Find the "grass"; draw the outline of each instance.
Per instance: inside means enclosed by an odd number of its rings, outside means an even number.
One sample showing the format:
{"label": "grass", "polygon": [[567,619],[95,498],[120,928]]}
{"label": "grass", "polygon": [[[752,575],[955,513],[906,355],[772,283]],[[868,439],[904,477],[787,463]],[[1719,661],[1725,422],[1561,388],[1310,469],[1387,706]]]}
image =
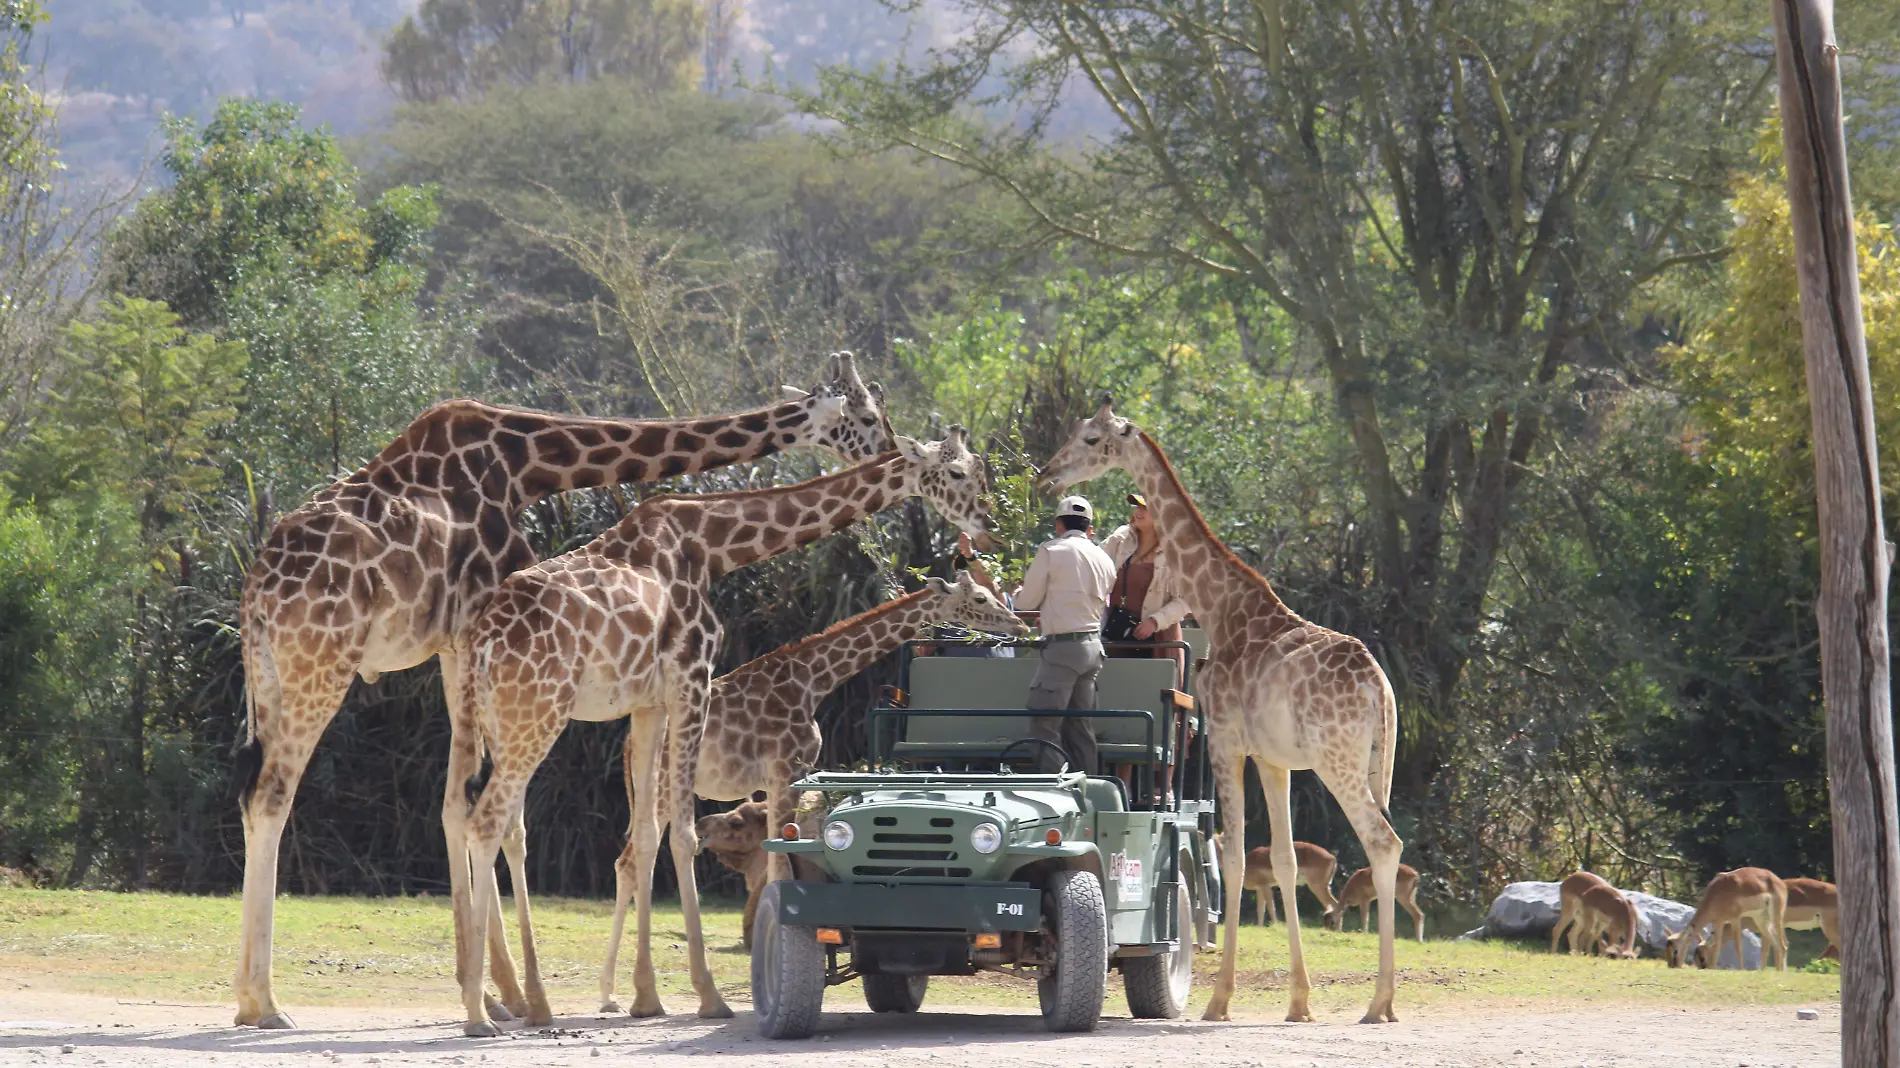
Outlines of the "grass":
{"label": "grass", "polygon": [[[228,1002],[240,908],[238,898],[0,889],[0,974],[35,988],[141,1000]],[[1549,954],[1540,948],[1506,943],[1401,940],[1398,945],[1399,1011],[1448,1012],[1480,1002],[1498,1007],[1560,1009],[1593,1004],[1705,1007],[1745,1004],[1838,1002],[1839,976],[1801,971],[1714,972],[1669,969],[1659,960],[1623,962]],[[367,899],[282,897],[276,907],[276,992],[282,1005],[418,1006],[435,1002],[453,1016],[458,1000],[452,979],[452,932],[446,898],[435,897]],[[544,972],[557,1013],[584,1013],[596,1008],[597,977],[611,914],[604,902],[538,898],[535,919]],[[1369,998],[1377,966],[1377,935],[1333,932],[1307,925],[1302,932],[1317,1018],[1356,1018]],[[1235,1010],[1276,1016],[1284,1011],[1287,978],[1284,930],[1242,926]],[[711,900],[705,912],[714,973],[728,1000],[749,1001],[749,958],[738,945],[738,904]],[[1002,975],[933,979],[929,1003],[1036,1008],[1034,986]],[[655,961],[661,993],[675,1013],[692,1009],[680,916],[675,906],[655,909]],[[1214,981],[1220,958],[1217,952],[1196,957],[1196,1012]],[[617,986],[624,1005],[631,989],[631,918]],[[840,1009],[862,1004],[854,984],[832,989],[827,1004]],[[1108,1012],[1125,1013],[1117,979],[1111,975]],[[1410,919],[1400,916],[1400,931],[1410,933]]]}

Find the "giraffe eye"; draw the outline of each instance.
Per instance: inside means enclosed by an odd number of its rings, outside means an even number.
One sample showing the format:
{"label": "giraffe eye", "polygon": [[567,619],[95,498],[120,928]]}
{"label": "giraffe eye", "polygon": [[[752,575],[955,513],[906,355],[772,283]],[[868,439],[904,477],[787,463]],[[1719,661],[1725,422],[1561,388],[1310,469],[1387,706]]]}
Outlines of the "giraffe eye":
{"label": "giraffe eye", "polygon": [[861,419],[864,426],[869,427],[875,426],[877,421],[874,416],[866,416]]}
{"label": "giraffe eye", "polygon": [[1099,444],[1101,438],[1097,437],[1093,437],[1084,439],[1086,445],[1093,446]]}

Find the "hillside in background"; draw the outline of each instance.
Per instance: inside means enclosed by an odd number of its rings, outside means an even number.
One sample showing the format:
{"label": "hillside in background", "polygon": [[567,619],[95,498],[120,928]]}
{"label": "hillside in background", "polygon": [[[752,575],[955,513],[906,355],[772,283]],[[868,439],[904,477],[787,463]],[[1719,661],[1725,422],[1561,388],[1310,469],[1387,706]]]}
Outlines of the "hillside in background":
{"label": "hillside in background", "polygon": [[[298,103],[307,122],[326,125],[347,138],[374,130],[398,101],[379,70],[383,41],[416,6],[414,0],[55,0],[35,42],[60,119],[62,150],[74,177],[119,185],[138,173],[160,147],[159,126],[167,114],[203,120],[223,95]],[[707,86],[724,91],[735,63],[751,74],[771,66],[779,77],[806,82],[823,63],[869,67],[947,39],[945,15],[928,7],[912,15],[896,15],[876,0],[713,0],[705,5]]]}

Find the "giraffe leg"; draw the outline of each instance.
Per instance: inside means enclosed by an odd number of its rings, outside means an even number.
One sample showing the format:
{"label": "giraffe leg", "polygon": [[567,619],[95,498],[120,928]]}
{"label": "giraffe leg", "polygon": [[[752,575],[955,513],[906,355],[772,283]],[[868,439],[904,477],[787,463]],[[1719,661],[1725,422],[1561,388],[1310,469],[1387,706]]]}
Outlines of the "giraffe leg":
{"label": "giraffe leg", "polygon": [[1416,940],[1422,943],[1424,939],[1423,933],[1424,917],[1421,909],[1416,902],[1416,884],[1414,884],[1412,892],[1405,897],[1400,903],[1410,914],[1414,920]]}
{"label": "giraffe leg", "polygon": [[[653,872],[658,850],[660,833],[654,791],[641,791],[630,813],[629,846],[635,854],[633,891],[636,905],[635,985],[634,1000],[628,1014],[634,1017],[663,1016],[666,1011],[657,994],[651,951],[651,897]],[[652,781],[663,725],[656,723],[645,727],[637,713],[630,729],[629,748],[635,747],[636,781]],[[631,737],[631,732],[640,732],[640,738]]]}
{"label": "giraffe leg", "polygon": [[635,894],[637,854],[634,845],[634,827],[630,816],[635,810],[635,774],[636,750],[630,725],[629,733],[623,743],[623,779],[630,817],[627,839],[615,863],[615,893],[613,922],[600,978],[601,1012],[620,1012],[620,1006],[613,995],[617,966],[617,957],[623,937],[627,906]]}
{"label": "giraffe leg", "polygon": [[[466,699],[466,665],[460,653],[444,652],[439,656],[445,699],[451,722],[450,765],[444,788],[443,821],[450,872],[451,902],[466,901],[471,888],[465,831],[466,818],[473,804],[468,795],[468,784],[480,771],[480,733]],[[488,944],[500,998],[484,994],[487,1013],[495,1020],[512,1021],[525,1009],[525,1001],[517,982],[513,960],[507,944],[498,887],[484,904],[487,915]],[[469,950],[463,940],[467,936],[466,913],[457,912],[457,982],[462,982],[463,957]]]}
{"label": "giraffe leg", "polygon": [[[259,633],[255,645],[246,644],[247,684],[252,688],[254,736],[246,756],[259,762],[255,779],[246,791],[241,810],[246,849],[239,956],[233,983],[238,1003],[235,1023],[269,1029],[294,1028],[294,1021],[276,1005],[272,983],[274,912],[280,843],[299,782],[318,739],[347,694],[351,673],[338,669],[321,677],[280,680]],[[341,663],[341,656],[331,655],[331,663]]]}
{"label": "giraffe leg", "polygon": [[[768,838],[777,836],[782,828],[793,821],[796,811],[797,796],[790,786],[793,777],[788,767],[774,776],[773,787],[768,796],[768,820],[766,832]],[[771,882],[791,878],[790,855],[767,852],[766,859],[765,882]]]}
{"label": "giraffe leg", "polygon": [[1300,925],[1298,921],[1294,889],[1297,876],[1297,859],[1294,851],[1290,812],[1290,770],[1262,763],[1262,782],[1268,805],[1272,841],[1270,856],[1276,886],[1283,889],[1282,911],[1286,921],[1282,925],[1288,936],[1290,985],[1290,1003],[1286,1019],[1290,1022],[1312,1022],[1309,1004],[1310,981],[1304,964]]}
{"label": "giraffe leg", "polygon": [[1263,926],[1267,925],[1267,910],[1269,903],[1269,892],[1264,889],[1255,889],[1255,900],[1256,926]]}
{"label": "giraffe leg", "polygon": [[1353,826],[1367,855],[1379,906],[1380,968],[1374,995],[1362,1023],[1396,1022],[1393,1006],[1395,991],[1395,906],[1397,874],[1403,844],[1389,824],[1372,794],[1364,768],[1328,768],[1320,771],[1321,777]]}
{"label": "giraffe leg", "polygon": [[[1235,849],[1222,851],[1221,861],[1224,901],[1221,969],[1202,1019],[1208,1021],[1225,1021],[1229,1019],[1229,1006],[1235,983],[1237,959],[1237,938],[1243,885],[1245,876],[1244,775],[1245,753],[1230,754],[1213,750],[1210,754],[1214,761],[1217,801],[1225,832],[1238,844]],[[1211,709],[1205,715],[1212,717]]]}
{"label": "giraffe leg", "polygon": [[605,1013],[621,1011],[614,992],[618,953],[623,939],[627,907],[635,894],[636,874],[636,859],[631,836],[615,862],[615,894],[613,919],[605,958],[600,976],[601,1012]]}
{"label": "giraffe leg", "polygon": [[734,1014],[720,995],[707,960],[698,896],[694,858],[698,847],[691,785],[693,762],[689,760],[687,730],[696,730],[703,724],[710,683],[710,667],[703,667],[690,682],[685,701],[668,718],[668,771],[671,777],[671,846],[686,933],[693,986],[700,999],[699,1018],[729,1018]]}
{"label": "giraffe leg", "polygon": [[488,1018],[483,980],[483,956],[490,928],[491,914],[485,903],[498,894],[496,870],[505,818],[502,813],[515,799],[513,785],[490,779],[468,820],[466,839],[471,876],[470,959],[461,973],[462,996],[467,1017],[463,1032],[470,1037],[492,1037],[500,1034],[500,1029]]}
{"label": "giraffe leg", "polygon": [[[522,947],[522,968],[525,979],[525,1000],[520,1011],[509,1010],[532,1026],[545,1026],[551,1022],[552,1014],[538,966],[538,959],[526,873],[525,824],[522,803],[517,803],[501,845],[509,866]],[[501,937],[496,965],[507,956],[506,939]],[[494,968],[499,986],[501,967]],[[499,915],[495,926],[499,932]]]}

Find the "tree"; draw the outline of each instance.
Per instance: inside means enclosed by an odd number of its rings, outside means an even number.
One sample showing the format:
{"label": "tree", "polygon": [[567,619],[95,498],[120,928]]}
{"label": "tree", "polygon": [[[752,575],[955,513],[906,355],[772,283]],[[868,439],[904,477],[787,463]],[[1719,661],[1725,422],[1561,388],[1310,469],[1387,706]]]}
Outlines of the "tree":
{"label": "tree", "polygon": [[463,381],[467,329],[451,288],[430,318],[418,304],[425,273],[420,263],[438,215],[432,188],[392,186],[366,206],[359,202],[359,176],[329,132],[301,127],[295,107],[228,99],[202,131],[182,119],[172,125],[164,161],[175,180],[171,188],[146,198],[113,240],[107,275],[119,291],[165,302],[193,329],[219,329],[250,347],[246,402],[238,422],[238,452],[266,484],[297,495],[346,471],[379,449],[421,409]]}
{"label": "tree", "polygon": [[245,344],[185,330],[176,314],[159,302],[120,297],[109,301],[100,320],[75,322],[67,331],[60,396],[28,448],[28,459],[13,473],[14,486],[37,497],[59,497],[87,484],[125,493],[135,505],[143,541],[156,559],[169,553],[165,543],[199,498],[215,489],[223,474],[214,443],[222,430],[236,418],[247,362]]}
{"label": "tree", "polygon": [[698,58],[702,39],[702,12],[693,0],[424,0],[417,13],[405,18],[385,44],[383,75],[402,98],[414,102],[472,98],[498,85],[528,85],[549,81],[575,83],[605,78],[647,91],[688,89],[699,80]]}
{"label": "tree", "polygon": [[[897,67],[884,76],[828,69],[817,93],[793,95],[807,111],[843,122],[851,145],[905,145],[967,169],[1018,198],[1043,241],[1075,244],[1117,261],[1168,265],[1226,287],[1248,325],[1277,315],[1306,332],[1353,446],[1370,543],[1370,571],[1384,602],[1356,629],[1373,643],[1400,689],[1405,716],[1397,784],[1402,799],[1426,804],[1458,723],[1455,699],[1467,663],[1483,649],[1484,607],[1524,478],[1563,410],[1573,376],[1625,344],[1620,318],[1641,285],[1668,272],[1723,256],[1720,189],[1768,102],[1768,68],[1750,49],[1756,21],[1727,6],[1701,13],[1576,1],[1527,9],[1487,1],[1423,7],[1406,0],[1329,0],[1309,5],[1077,4],[1056,0],[962,0],[976,31],[923,68]],[[1117,118],[1114,142],[1090,155],[1044,151],[1040,122],[1072,83],[1099,97]],[[964,105],[999,99],[1034,108],[1031,121],[1003,129],[961,119]]]}

